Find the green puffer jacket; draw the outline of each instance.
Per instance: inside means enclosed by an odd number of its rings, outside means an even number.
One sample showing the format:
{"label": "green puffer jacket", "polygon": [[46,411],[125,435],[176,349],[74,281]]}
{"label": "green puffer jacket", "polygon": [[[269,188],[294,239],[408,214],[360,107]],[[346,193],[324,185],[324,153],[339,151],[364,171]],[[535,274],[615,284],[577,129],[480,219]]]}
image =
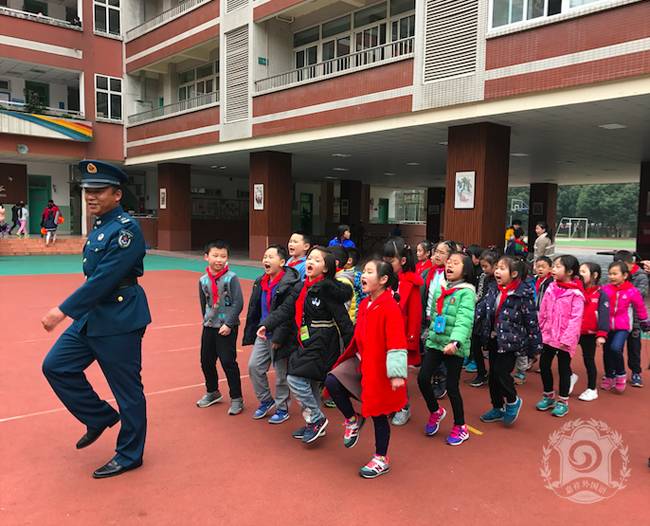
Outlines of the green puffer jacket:
{"label": "green puffer jacket", "polygon": [[456,292],[445,297],[442,313],[446,319],[446,325],[443,333],[437,335],[434,329],[437,300],[441,293],[439,289],[434,292],[431,323],[426,341],[426,348],[442,351],[446,345],[452,341],[457,341],[459,345],[455,355],[466,358],[470,354],[471,338],[474,320],[476,297],[474,286],[464,281],[451,286]]}

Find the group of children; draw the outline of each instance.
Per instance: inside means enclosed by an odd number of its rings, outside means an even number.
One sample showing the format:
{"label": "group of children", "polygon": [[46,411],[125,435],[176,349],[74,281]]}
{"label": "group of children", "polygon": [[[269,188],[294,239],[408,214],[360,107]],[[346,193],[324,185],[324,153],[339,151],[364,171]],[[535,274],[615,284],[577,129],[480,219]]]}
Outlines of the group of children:
{"label": "group of children", "polygon": [[[580,347],[587,373],[587,388],[578,398],[588,402],[598,399],[596,349],[603,347],[604,371],[600,389],[622,393],[628,384],[623,353],[627,343],[632,386],[642,387],[640,356],[640,331],[649,328],[643,297],[648,291],[648,276],[635,264],[633,254],[621,250],[608,270],[609,284],[601,286],[601,269],[596,263],[579,263],[575,256],[538,257],[532,271],[526,259],[447,241],[434,244],[424,240],[413,250],[403,238],[388,238],[382,251],[359,268],[360,254],[356,247],[333,246],[328,248],[313,246],[308,235],[296,231],[285,246],[270,245],[261,260],[265,271],[254,283],[248,306],[242,345],[253,345],[248,372],[259,405],[252,416],[278,425],[289,419],[290,398],[298,401],[306,424],[293,432],[292,437],[308,445],[325,435],[329,422],[322,406],[337,407],[344,416],[344,447],[354,447],[367,417],[373,420],[376,453],[359,472],[362,477],[373,478],[389,472],[388,450],[391,425],[405,425],[410,419],[414,393],[406,385],[409,367],[418,368],[417,384],[430,415],[423,429],[427,436],[436,435],[447,412],[438,401],[448,395],[454,422],[445,442],[456,447],[470,438],[464,415],[460,384],[461,370],[477,373],[471,387],[489,386],[491,408],[479,417],[484,422],[501,422],[510,427],[519,416],[522,405],[516,386],[526,381],[527,370],[540,368],[543,395],[536,408],[562,418],[569,412],[568,399],[578,379],[571,369],[572,359]],[[236,347],[240,313],[244,304],[239,278],[228,268],[229,246],[220,240],[205,247],[206,271],[198,283],[203,322],[201,361],[207,392],[196,404],[204,408],[223,400],[218,388],[216,361],[220,359],[230,388],[230,415],[240,414],[244,409]],[[275,372],[275,389],[272,394],[267,373],[272,365]],[[559,382],[555,383],[551,365],[557,357]],[[359,413],[351,401],[360,401]]]}

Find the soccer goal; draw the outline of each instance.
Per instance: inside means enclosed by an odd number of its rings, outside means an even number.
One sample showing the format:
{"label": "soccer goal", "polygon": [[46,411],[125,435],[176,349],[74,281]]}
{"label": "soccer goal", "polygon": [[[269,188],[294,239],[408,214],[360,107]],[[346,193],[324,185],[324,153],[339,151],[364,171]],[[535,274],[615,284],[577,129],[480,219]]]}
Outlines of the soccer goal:
{"label": "soccer goal", "polygon": [[579,239],[588,239],[588,235],[589,223],[588,218],[562,217],[558,225],[556,232],[556,238]]}

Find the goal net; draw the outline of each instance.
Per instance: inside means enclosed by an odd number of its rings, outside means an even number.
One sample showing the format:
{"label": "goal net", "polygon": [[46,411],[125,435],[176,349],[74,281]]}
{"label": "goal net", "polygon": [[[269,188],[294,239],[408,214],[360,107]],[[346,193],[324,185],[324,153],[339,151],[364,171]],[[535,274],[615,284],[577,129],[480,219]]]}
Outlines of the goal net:
{"label": "goal net", "polygon": [[589,223],[588,218],[563,217],[558,224],[556,232],[556,238],[579,239],[587,239],[588,235]]}

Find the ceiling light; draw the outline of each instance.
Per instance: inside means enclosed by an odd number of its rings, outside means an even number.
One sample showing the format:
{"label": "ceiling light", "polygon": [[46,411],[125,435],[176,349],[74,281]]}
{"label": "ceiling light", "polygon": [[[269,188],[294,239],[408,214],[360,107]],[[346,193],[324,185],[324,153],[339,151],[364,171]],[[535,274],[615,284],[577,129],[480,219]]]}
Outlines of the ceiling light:
{"label": "ceiling light", "polygon": [[405,164],[407,164],[407,166],[418,166],[421,164],[418,162],[409,162]]}
{"label": "ceiling light", "polygon": [[213,165],[209,167],[213,169],[225,170],[227,167],[228,166],[218,165]]}
{"label": "ceiling light", "polygon": [[337,167],[332,168],[333,171],[344,172],[346,172],[350,170],[347,168]]}
{"label": "ceiling light", "polygon": [[555,162],[558,164],[573,164],[576,162],[572,160],[559,160]]}
{"label": "ceiling light", "polygon": [[338,178],[333,176],[325,176],[325,179],[332,180],[338,180]]}
{"label": "ceiling light", "polygon": [[333,152],[332,157],[343,158],[348,158],[352,156],[351,154],[343,153],[334,153]]}
{"label": "ceiling light", "polygon": [[440,145],[445,146],[449,145],[448,144],[448,141],[442,141],[437,143]]}
{"label": "ceiling light", "polygon": [[604,124],[598,125],[598,127],[609,130],[622,129],[627,128],[627,126],[625,125],[620,124],[616,123],[610,123],[608,124]]}
{"label": "ceiling light", "polygon": [[510,155],[513,157],[526,157],[529,155],[526,153],[511,153]]}
{"label": "ceiling light", "polygon": [[384,175],[387,176],[394,176],[397,174],[393,172],[384,172]]}

